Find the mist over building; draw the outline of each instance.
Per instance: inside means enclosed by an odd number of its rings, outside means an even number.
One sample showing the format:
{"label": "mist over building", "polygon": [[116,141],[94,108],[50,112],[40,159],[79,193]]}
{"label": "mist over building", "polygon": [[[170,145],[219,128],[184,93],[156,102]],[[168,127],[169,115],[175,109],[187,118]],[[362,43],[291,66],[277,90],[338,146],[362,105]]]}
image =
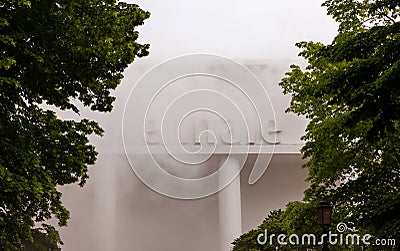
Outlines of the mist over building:
{"label": "mist over building", "polygon": [[[221,250],[221,221],[220,200],[218,192],[200,199],[185,200],[168,197],[156,192],[144,184],[132,169],[124,149],[122,128],[125,105],[134,86],[148,71],[167,59],[194,53],[215,54],[234,59],[246,67],[258,78],[268,94],[275,114],[275,128],[279,130],[279,139],[267,169],[255,184],[250,185],[248,180],[258,154],[250,153],[240,173],[240,228],[243,233],[259,225],[271,209],[283,208],[289,201],[302,199],[304,190],[307,186],[305,180],[307,173],[300,167],[304,162],[299,151],[302,144],[300,137],[304,132],[307,122],[305,118],[285,113],[291,98],[283,95],[278,83],[292,63],[306,65],[296,57],[298,51],[294,46],[295,42],[306,40],[330,41],[336,29],[334,22],[326,17],[324,9],[320,7],[321,1],[305,1],[301,3],[290,1],[214,1],[136,1],[142,8],[151,12],[152,16],[140,30],[141,40],[151,45],[150,56],[136,61],[127,69],[122,83],[115,92],[116,99],[113,112],[108,114],[98,114],[84,111],[81,115],[98,121],[105,130],[104,138],[93,137],[91,141],[99,153],[97,163],[89,169],[90,178],[84,188],[72,185],[61,188],[64,203],[72,215],[67,228],[60,230],[64,244],[63,250],[132,250],[138,251],[179,250]],[[186,170],[159,155],[159,160],[170,173],[187,177],[203,177],[217,171],[220,161],[219,156],[213,156],[198,169]],[[170,98],[179,93],[198,88],[206,88],[216,85],[201,77],[188,79],[166,92],[165,96]],[[188,140],[188,145],[196,145],[195,128],[195,124],[182,125],[182,132]],[[228,87],[222,85],[216,89],[228,96],[236,96]],[[214,120],[201,113],[194,120]],[[59,112],[60,117],[70,118],[76,115]]]}

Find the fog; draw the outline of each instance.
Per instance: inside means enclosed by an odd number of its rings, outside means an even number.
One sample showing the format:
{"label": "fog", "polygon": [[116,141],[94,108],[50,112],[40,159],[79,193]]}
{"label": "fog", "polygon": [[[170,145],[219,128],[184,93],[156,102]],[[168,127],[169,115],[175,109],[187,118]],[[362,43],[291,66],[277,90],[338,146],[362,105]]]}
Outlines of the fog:
{"label": "fog", "polygon": [[[242,233],[259,225],[270,210],[284,207],[288,201],[301,199],[303,190],[308,186],[305,182],[306,170],[302,170],[301,166],[304,162],[298,152],[301,136],[307,123],[305,119],[285,112],[291,98],[283,95],[280,88],[277,84],[292,63],[305,64],[303,60],[297,57],[299,51],[294,45],[298,41],[310,40],[328,43],[332,40],[338,27],[321,6],[322,1],[312,0],[297,1],[293,0],[252,0],[248,1],[240,0],[139,0],[130,2],[136,3],[143,9],[151,12],[151,16],[139,30],[140,34],[139,42],[150,44],[150,56],[138,59],[125,71],[122,83],[114,92],[116,98],[113,113],[101,114],[83,110],[80,116],[97,120],[105,130],[104,138],[92,137],[91,142],[96,145],[99,156],[96,165],[90,168],[90,178],[84,189],[72,184],[60,189],[64,192],[63,201],[72,214],[68,227],[61,230],[61,235],[65,244],[63,250],[71,251],[90,250],[178,251],[191,250],[224,251],[219,248],[220,237],[218,227],[218,194],[195,200],[182,200],[170,198],[155,192],[143,184],[131,169],[124,151],[121,127],[124,109],[130,90],[141,77],[152,67],[168,59],[194,53],[214,54],[233,59],[244,64],[260,79],[266,90],[270,93],[276,116],[277,123],[282,132],[282,146],[297,146],[296,152],[282,152],[272,157],[270,166],[259,182],[253,185],[247,183],[256,155],[249,156],[240,176],[241,185]],[[218,169],[215,164],[219,161],[212,158],[205,173]],[[58,112],[62,118],[80,118],[67,112]]]}
{"label": "fog", "polygon": [[326,13],[326,9],[320,6],[323,1],[317,0],[305,0],[301,1],[289,0],[252,0],[248,1],[242,0],[170,0],[166,1],[146,0],[130,1],[137,4],[145,10],[151,12],[151,16],[140,29],[140,42],[151,43],[150,55],[149,59],[161,60],[190,53],[210,53],[238,59],[250,59],[295,58],[299,50],[293,45],[297,42],[307,40],[319,41],[325,43],[331,42],[337,29],[337,24]]}

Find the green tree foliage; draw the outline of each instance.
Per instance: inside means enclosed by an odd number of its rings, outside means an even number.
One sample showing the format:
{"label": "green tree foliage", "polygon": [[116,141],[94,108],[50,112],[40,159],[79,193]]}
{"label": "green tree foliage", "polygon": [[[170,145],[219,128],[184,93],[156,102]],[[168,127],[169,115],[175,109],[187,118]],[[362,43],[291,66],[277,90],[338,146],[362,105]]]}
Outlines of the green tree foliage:
{"label": "green tree foliage", "polygon": [[[276,250],[276,246],[280,248],[279,250],[308,250],[306,249],[314,246],[312,245],[293,245],[289,242],[288,237],[293,234],[297,235],[301,238],[301,234],[313,234],[316,236],[322,235],[322,229],[318,226],[317,209],[314,204],[309,203],[299,202],[290,202],[284,211],[280,210],[276,210],[272,211],[258,228],[249,231],[238,238],[233,242],[234,247],[232,251],[271,251]],[[286,236],[284,241],[288,244],[280,244],[277,237],[282,234]],[[262,243],[267,230],[267,242],[261,245],[257,242],[258,237]],[[296,239],[292,239],[295,243]],[[271,239],[273,243],[269,243]],[[260,233],[263,236],[259,237]]]}
{"label": "green tree foliage", "polygon": [[[322,200],[329,200],[335,204],[332,228],[339,222],[345,222],[356,229],[359,234],[371,234],[378,238],[394,238],[398,244],[400,237],[400,22],[400,0],[383,0],[379,1],[367,0],[354,1],[346,0],[327,0],[323,5],[339,24],[339,32],[330,45],[326,45],[316,42],[301,42],[296,45],[303,51],[299,54],[309,62],[305,70],[296,65],[291,65],[291,70],[280,83],[285,93],[293,96],[288,111],[307,117],[310,121],[303,139],[306,143],[302,150],[304,157],[310,160],[304,165],[308,170],[308,179],[311,187],[305,191],[305,201],[314,204]],[[233,250],[274,250],[272,245],[259,246],[256,242],[257,236],[265,229],[286,234],[292,233],[301,234],[305,230],[313,232],[312,227],[318,224],[311,211],[306,215],[299,204],[289,205],[284,212],[274,212],[256,229],[244,234],[234,242],[235,246]],[[334,246],[339,250],[360,250],[360,246],[346,247]],[[377,250],[395,250],[395,247],[378,247]],[[371,245],[365,250],[375,250]],[[287,247],[292,250],[298,247]],[[288,214],[293,217],[283,217]]]}
{"label": "green tree foliage", "polygon": [[147,55],[148,44],[137,44],[138,32],[134,29],[141,24],[149,17],[149,13],[142,10],[136,5],[109,0],[0,0],[0,42],[1,46],[0,65],[0,246],[2,250],[57,250],[60,239],[57,232],[53,227],[44,224],[42,228],[35,228],[36,225],[54,216],[59,219],[59,226],[65,226],[70,214],[61,202],[61,193],[57,190],[57,186],[78,182],[82,186],[88,177],[87,168],[95,162],[97,154],[93,146],[89,144],[88,136],[92,134],[102,135],[102,130],[96,122],[85,119],[78,121],[62,120],[57,117],[54,112],[43,108],[45,104],[64,110],[71,110],[79,114],[78,102],[94,111],[111,112],[114,97],[109,94],[121,82],[123,70],[136,58]]}
{"label": "green tree foliage", "polygon": [[305,194],[305,199],[310,201],[329,200],[335,203],[335,210],[342,215],[347,222],[352,222],[359,229],[379,237],[400,239],[400,25],[399,21],[400,9],[400,1],[396,0],[375,1],[367,0],[360,1],[330,0],[324,3],[329,12],[340,24],[339,33],[330,45],[325,45],[315,42],[303,42],[296,44],[303,51],[299,54],[309,62],[305,70],[295,65],[291,66],[291,70],[281,82],[285,94],[289,94],[293,97],[288,110],[297,114],[306,116],[310,121],[303,138],[306,143],[302,150],[305,157],[310,159],[305,166],[308,170],[308,181],[312,184]]}

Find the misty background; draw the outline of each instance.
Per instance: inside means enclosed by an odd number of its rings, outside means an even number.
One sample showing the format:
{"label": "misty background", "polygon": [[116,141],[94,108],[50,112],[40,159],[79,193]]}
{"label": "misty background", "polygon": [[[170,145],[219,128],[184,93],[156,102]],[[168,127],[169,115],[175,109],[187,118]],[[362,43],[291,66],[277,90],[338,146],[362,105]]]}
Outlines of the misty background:
{"label": "misty background", "polygon": [[[94,113],[83,109],[80,116],[96,120],[106,130],[103,138],[93,137],[91,141],[99,153],[97,164],[89,169],[90,178],[84,189],[72,184],[62,188],[64,203],[71,213],[71,219],[67,228],[61,229],[61,236],[65,244],[63,250],[71,251],[82,250],[132,250],[137,251],[178,250],[218,250],[218,197],[214,195],[203,199],[185,201],[168,198],[156,193],[148,188],[138,179],[130,168],[123,149],[121,131],[122,115],[129,92],[140,77],[157,64],[174,57],[195,53],[209,53],[231,58],[250,66],[260,80],[271,84],[276,93],[281,92],[277,84],[292,63],[305,65],[305,61],[297,57],[299,51],[295,46],[296,42],[313,40],[329,44],[336,33],[337,25],[321,6],[323,1],[317,0],[246,0],[136,0],[127,2],[138,4],[142,9],[151,12],[151,16],[139,30],[139,43],[150,43],[150,56],[136,60],[125,72],[125,78],[113,94],[117,97],[113,112],[106,114]],[[246,231],[259,225],[270,210],[285,206],[289,201],[301,199],[305,185],[306,170],[299,169],[303,162],[300,154],[277,157],[273,157],[270,167],[259,182],[252,186],[247,185],[247,181],[251,168],[252,157],[248,160],[249,164],[242,170],[242,230]],[[298,140],[306,124],[303,118],[299,119],[284,113],[290,99],[280,93],[275,100],[279,103],[277,112],[284,132],[291,131]],[[78,119],[77,115],[66,112],[58,112],[59,117]],[[292,120],[297,123],[283,123]],[[265,65],[262,69],[256,65]]]}
{"label": "misty background", "polygon": [[151,16],[139,30],[140,34],[139,41],[145,43],[151,43],[150,56],[145,59],[163,60],[184,54],[197,53],[210,53],[236,59],[251,59],[296,58],[299,50],[293,45],[297,42],[307,40],[319,41],[325,43],[331,42],[337,30],[337,25],[332,18],[326,15],[326,9],[320,6],[324,2],[320,0],[247,0],[169,0],[165,1],[147,0],[131,0],[127,2],[138,4],[143,9],[150,12]]}

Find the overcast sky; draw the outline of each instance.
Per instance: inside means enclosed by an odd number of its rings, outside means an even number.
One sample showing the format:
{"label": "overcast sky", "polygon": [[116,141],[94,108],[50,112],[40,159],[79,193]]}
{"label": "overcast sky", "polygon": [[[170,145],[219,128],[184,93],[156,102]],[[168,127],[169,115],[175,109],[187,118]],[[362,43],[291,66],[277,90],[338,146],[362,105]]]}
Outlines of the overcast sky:
{"label": "overcast sky", "polygon": [[151,12],[151,16],[140,29],[140,41],[151,44],[151,58],[159,60],[191,53],[210,53],[237,59],[258,59],[293,58],[297,56],[298,50],[294,45],[297,41],[312,40],[327,43],[331,42],[336,33],[337,25],[326,13],[326,9],[321,6],[322,0],[187,0],[128,0],[132,2],[137,3],[141,8]]}

